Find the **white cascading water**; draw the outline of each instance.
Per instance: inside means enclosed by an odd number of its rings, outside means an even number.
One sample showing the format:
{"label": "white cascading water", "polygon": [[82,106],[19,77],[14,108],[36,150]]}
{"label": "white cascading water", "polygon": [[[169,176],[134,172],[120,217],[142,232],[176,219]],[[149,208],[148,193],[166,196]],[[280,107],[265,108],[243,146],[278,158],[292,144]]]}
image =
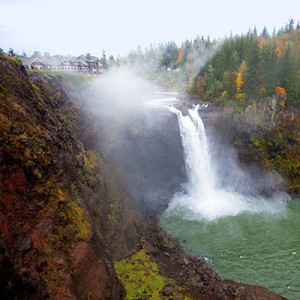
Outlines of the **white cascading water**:
{"label": "white cascading water", "polygon": [[238,193],[233,190],[216,189],[216,177],[213,171],[209,146],[204,125],[201,118],[198,113],[199,105],[194,108],[188,110],[188,115],[184,116],[181,111],[173,107],[169,107],[170,111],[176,114],[178,119],[182,144],[184,151],[186,168],[188,180],[185,192],[175,194],[166,213],[177,212],[184,215],[183,218],[215,220],[220,217],[231,215],[236,215],[245,211],[256,212],[260,212],[265,211],[270,212],[274,212],[284,207],[284,204],[287,197],[285,193],[278,194],[271,199],[266,199],[260,196],[255,197],[243,195]]}
{"label": "white cascading water", "polygon": [[202,195],[206,197],[210,195],[214,189],[214,177],[212,173],[207,137],[202,119],[198,115],[198,108],[189,111],[190,115],[184,116],[181,111],[173,107],[168,108],[173,112],[177,114],[185,157],[185,163],[187,171],[188,181],[188,191],[197,191],[197,194]]}

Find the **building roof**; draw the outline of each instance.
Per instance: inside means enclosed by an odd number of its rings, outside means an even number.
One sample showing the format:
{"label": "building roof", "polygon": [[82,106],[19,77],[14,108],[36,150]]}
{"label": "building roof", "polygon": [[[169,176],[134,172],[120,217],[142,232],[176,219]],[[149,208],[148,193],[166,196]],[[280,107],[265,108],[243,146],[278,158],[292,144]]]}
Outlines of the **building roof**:
{"label": "building roof", "polygon": [[34,57],[25,57],[21,56],[17,58],[21,59],[23,65],[29,65],[34,61],[37,59]]}

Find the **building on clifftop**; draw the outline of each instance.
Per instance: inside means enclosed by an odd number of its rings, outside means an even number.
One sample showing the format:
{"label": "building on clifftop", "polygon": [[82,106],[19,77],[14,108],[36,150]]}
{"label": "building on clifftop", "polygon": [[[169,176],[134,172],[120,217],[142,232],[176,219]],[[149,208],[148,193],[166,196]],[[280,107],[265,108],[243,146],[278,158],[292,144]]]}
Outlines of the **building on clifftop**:
{"label": "building on clifftop", "polygon": [[98,76],[102,74],[102,65],[99,58],[91,55],[90,54],[82,55],[78,57],[66,56],[68,57],[55,55],[56,56],[51,56],[47,53],[42,57],[38,52],[38,54],[28,57],[19,56],[18,58],[22,61],[22,63],[26,69],[33,70],[55,70],[71,72],[80,72],[88,76]]}

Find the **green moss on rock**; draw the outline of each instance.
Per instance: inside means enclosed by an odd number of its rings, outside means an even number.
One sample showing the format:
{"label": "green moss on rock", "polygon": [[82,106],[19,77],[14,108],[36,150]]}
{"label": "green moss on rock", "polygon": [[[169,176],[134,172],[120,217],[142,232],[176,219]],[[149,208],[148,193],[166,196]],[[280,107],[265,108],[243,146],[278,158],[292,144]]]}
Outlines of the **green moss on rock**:
{"label": "green moss on rock", "polygon": [[126,299],[137,299],[149,296],[152,299],[170,299],[169,297],[176,296],[180,299],[188,300],[189,298],[183,294],[184,289],[175,285],[169,286],[169,283],[172,282],[172,279],[164,277],[159,273],[159,269],[156,263],[150,259],[150,255],[147,254],[145,249],[142,249],[130,257],[122,259],[122,260],[115,262],[115,269],[118,277],[124,285],[126,292]]}

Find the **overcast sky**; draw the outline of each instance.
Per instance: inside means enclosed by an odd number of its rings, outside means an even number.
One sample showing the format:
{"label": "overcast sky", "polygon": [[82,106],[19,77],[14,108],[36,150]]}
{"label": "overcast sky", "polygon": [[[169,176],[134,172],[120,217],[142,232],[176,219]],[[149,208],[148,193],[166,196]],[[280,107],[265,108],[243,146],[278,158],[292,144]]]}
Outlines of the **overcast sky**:
{"label": "overcast sky", "polygon": [[217,39],[234,34],[247,33],[248,29],[256,26],[259,34],[265,25],[271,34],[274,28],[278,29],[292,18],[297,22],[300,18],[300,0],[288,0],[284,1],[272,0],[253,0],[249,1],[235,0],[135,0],[83,0],[0,0],[0,47],[6,51],[10,47],[20,54],[24,51],[30,55],[36,50],[53,54],[67,54],[78,55],[89,52],[100,57],[103,49],[109,54],[125,56],[130,49],[136,49],[139,44],[143,48],[148,47],[151,42],[156,45],[165,41],[174,40],[178,46],[186,39],[196,38],[197,34]]}

